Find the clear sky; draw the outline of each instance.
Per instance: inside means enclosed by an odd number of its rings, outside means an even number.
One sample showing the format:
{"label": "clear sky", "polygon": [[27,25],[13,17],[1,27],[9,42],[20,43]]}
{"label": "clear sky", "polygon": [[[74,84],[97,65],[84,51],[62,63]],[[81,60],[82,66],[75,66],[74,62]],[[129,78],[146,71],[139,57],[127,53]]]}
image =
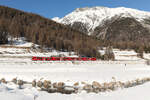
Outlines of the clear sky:
{"label": "clear sky", "polygon": [[148,11],[150,11],[150,0],[0,0],[0,5],[4,5],[10,7],[15,8],[29,12],[31,12],[36,13],[48,18],[58,17],[62,17],[71,12],[77,8],[86,7],[100,6],[111,7],[118,7],[122,6],[125,7],[138,9]]}

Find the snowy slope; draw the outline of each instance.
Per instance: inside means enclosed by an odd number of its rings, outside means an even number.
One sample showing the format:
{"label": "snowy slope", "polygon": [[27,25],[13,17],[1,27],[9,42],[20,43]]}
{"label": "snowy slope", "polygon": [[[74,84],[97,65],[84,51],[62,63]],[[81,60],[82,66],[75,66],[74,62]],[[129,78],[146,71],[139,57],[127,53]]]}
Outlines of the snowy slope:
{"label": "snowy slope", "polygon": [[142,21],[143,19],[148,18],[150,17],[150,12],[147,12],[134,9],[121,7],[115,8],[99,7],[94,7],[90,8],[86,7],[87,8],[78,8],[74,11],[71,13],[67,15],[63,18],[59,19],[58,17],[56,17],[52,19],[60,23],[72,25],[75,22],[79,22],[83,23],[86,27],[87,31],[88,30],[89,34],[89,36],[91,32],[105,20],[111,19],[111,18],[115,16],[128,17],[132,17],[138,20],[138,21]]}

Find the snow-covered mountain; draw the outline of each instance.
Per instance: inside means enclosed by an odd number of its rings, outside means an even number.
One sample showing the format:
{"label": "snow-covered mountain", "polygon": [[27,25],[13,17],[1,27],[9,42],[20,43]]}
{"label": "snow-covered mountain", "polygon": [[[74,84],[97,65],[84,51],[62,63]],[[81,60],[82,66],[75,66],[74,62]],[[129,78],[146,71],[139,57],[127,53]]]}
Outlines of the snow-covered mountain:
{"label": "snow-covered mountain", "polygon": [[60,18],[59,17],[55,17],[51,20],[53,20],[57,22],[59,22]]}
{"label": "snow-covered mountain", "polygon": [[[60,18],[56,17],[52,19],[58,22],[63,24],[68,25],[74,26],[74,23],[76,27],[77,26],[76,24],[80,25],[77,27],[81,28],[81,26],[84,26],[84,30],[86,27],[86,30],[90,36],[91,34],[97,26],[100,26],[104,21],[109,20],[113,17],[117,16],[124,17],[130,17],[136,19],[136,20],[141,22],[145,19],[146,19],[150,18],[150,12],[142,11],[134,9],[122,7],[115,8],[101,7],[94,7],[88,8],[90,7],[87,7],[83,8],[78,8],[74,11],[62,18]],[[83,31],[83,28],[82,29]]]}

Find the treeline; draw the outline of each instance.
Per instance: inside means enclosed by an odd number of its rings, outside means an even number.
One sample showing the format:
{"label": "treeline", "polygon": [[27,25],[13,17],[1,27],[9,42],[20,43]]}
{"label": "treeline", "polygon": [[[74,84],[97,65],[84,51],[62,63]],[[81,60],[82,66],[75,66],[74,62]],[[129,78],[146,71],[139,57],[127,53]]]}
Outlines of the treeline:
{"label": "treeline", "polygon": [[99,58],[100,57],[100,53],[97,50],[98,44],[99,46],[99,41],[92,37],[90,37],[76,30],[72,29],[67,26],[60,24],[57,23],[51,20],[35,14],[25,12],[11,8],[2,6],[0,6],[0,44],[4,44],[8,43],[8,37],[16,37],[14,38],[21,37],[25,37],[27,40],[36,44],[38,44],[42,47],[47,47],[55,49],[61,51],[73,51],[77,52],[78,55],[83,56],[91,57],[95,57]]}

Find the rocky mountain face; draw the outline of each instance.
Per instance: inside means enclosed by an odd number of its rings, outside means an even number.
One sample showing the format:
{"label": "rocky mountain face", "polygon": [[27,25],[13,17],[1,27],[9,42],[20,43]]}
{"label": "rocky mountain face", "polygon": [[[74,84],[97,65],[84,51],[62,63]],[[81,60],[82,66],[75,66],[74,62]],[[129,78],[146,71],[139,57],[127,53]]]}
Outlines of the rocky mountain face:
{"label": "rocky mountain face", "polygon": [[[108,23],[106,21],[106,25],[104,26],[100,26],[95,28],[93,35],[97,36],[98,37],[99,37],[104,40],[108,40],[112,42],[116,42],[131,41],[148,42],[150,39],[150,33],[148,29],[144,27],[141,23],[136,20],[132,18],[126,17],[128,18],[123,18],[117,19],[114,21],[112,21]],[[99,34],[100,33],[102,34]]]}
{"label": "rocky mountain face", "polygon": [[77,8],[76,10],[62,18],[61,19],[57,17],[52,19],[60,23],[62,23],[66,25],[68,25],[85,33],[89,35],[91,35],[93,34],[96,27],[104,25],[106,21],[109,21],[113,19],[116,19],[124,17],[128,17],[133,18],[140,22],[142,22],[146,19],[150,19],[150,13],[148,12],[138,10],[134,9],[121,7],[115,8],[99,7],[94,7],[90,8],[87,7],[83,8]]}
{"label": "rocky mountain face", "polygon": [[146,48],[150,46],[149,42],[148,42],[150,39],[150,12],[147,12],[129,8],[120,7],[116,8],[98,7],[94,7],[90,8],[86,7],[87,8],[77,8],[76,10],[62,18],[57,18],[57,20],[55,20],[56,18],[53,19],[58,22],[69,26],[82,32],[91,36],[97,37],[99,39],[103,41],[103,42],[106,46],[109,44],[113,45],[114,47],[125,48],[123,49],[130,48],[138,48],[141,46],[145,46],[142,48]]}

